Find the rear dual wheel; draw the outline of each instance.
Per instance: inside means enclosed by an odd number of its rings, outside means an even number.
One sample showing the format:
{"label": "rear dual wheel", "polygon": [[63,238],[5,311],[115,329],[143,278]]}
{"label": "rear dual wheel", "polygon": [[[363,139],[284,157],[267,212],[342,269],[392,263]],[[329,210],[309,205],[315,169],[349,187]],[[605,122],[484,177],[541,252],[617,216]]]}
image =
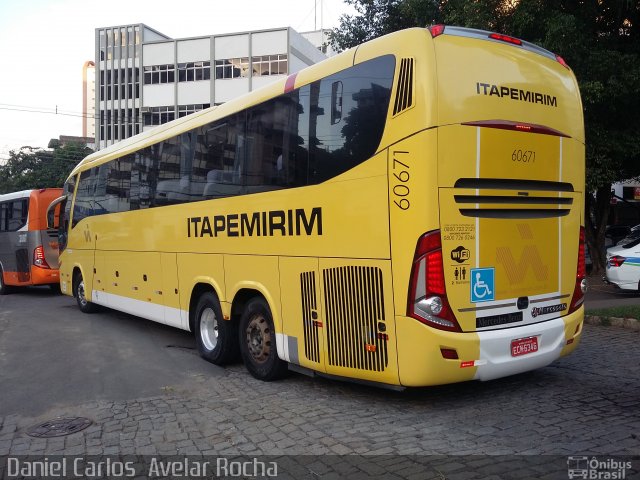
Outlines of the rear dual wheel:
{"label": "rear dual wheel", "polygon": [[240,351],[246,368],[255,378],[265,381],[272,381],[283,377],[287,374],[288,368],[287,363],[278,357],[276,345],[276,337],[273,320],[268,304],[262,297],[255,297],[248,302],[240,320],[239,329]]}

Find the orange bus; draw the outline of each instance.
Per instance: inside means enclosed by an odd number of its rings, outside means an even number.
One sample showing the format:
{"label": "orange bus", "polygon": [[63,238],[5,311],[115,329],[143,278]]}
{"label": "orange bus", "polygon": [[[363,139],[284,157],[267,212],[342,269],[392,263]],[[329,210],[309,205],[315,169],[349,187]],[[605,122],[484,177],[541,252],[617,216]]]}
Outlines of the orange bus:
{"label": "orange bus", "polygon": [[46,189],[28,190],[0,195],[0,295],[8,293],[13,286],[49,285],[55,290],[59,288],[58,255],[58,232],[54,229],[47,229],[47,208],[51,202],[62,194],[62,188],[47,188]]}

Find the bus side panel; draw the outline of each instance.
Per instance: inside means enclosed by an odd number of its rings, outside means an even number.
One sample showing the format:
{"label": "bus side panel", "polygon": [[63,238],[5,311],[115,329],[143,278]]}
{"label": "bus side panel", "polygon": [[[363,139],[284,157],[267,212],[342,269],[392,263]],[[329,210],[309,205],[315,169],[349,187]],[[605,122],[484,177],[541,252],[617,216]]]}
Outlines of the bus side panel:
{"label": "bus side panel", "polygon": [[326,371],[329,374],[389,384],[398,385],[398,375],[395,320],[393,312],[393,286],[390,262],[385,260],[361,259],[328,259],[320,259],[321,304],[324,312],[322,327],[324,332]]}
{"label": "bus side panel", "polygon": [[396,315],[405,315],[407,310],[407,298],[414,254],[419,237],[428,231],[439,228],[437,181],[437,172],[434,167],[437,156],[437,129],[421,132],[390,147],[388,152],[389,204],[391,243],[391,255],[393,259],[393,286],[395,310]]}
{"label": "bus side panel", "polygon": [[29,235],[25,228],[22,230],[0,234],[0,262],[2,263],[3,279],[6,285],[19,286],[31,285],[31,278],[30,271],[31,261],[29,244],[28,239]]}
{"label": "bus side panel", "polygon": [[[281,310],[281,296],[277,256],[241,255],[224,255],[224,266],[226,289],[231,303],[240,290],[247,289],[259,292],[266,300],[271,310],[276,334],[283,333]],[[278,355],[282,358],[280,350]]]}
{"label": "bus side panel", "polygon": [[318,371],[325,372],[325,342],[323,332],[323,305],[321,301],[321,282],[318,259],[311,257],[280,257],[279,264],[282,308],[283,330],[278,339],[280,345],[285,353],[285,359],[292,363],[297,364]]}
{"label": "bus side panel", "polygon": [[188,319],[188,311],[182,311],[180,307],[179,284],[179,277],[177,265],[177,253],[163,253],[160,254],[162,281],[161,279],[163,303],[165,311],[164,314],[164,323],[168,325],[187,330],[189,330]]}
{"label": "bus side panel", "polygon": [[61,282],[61,291],[69,295],[73,295],[73,281],[74,269],[78,268],[83,276],[87,300],[92,301],[93,290],[95,289],[94,280],[95,238],[92,227],[94,218],[86,218],[71,228],[68,234],[68,247],[63,253],[63,259],[61,267],[61,272],[65,275],[63,276],[64,286]]}
{"label": "bus side panel", "polygon": [[160,252],[103,251],[99,250],[95,252],[96,262],[104,265],[96,276],[96,280],[100,279],[101,293],[94,289],[92,295],[98,294],[94,301],[98,303],[105,304],[112,308],[161,323],[165,323],[164,316],[164,303],[163,299],[161,261]]}

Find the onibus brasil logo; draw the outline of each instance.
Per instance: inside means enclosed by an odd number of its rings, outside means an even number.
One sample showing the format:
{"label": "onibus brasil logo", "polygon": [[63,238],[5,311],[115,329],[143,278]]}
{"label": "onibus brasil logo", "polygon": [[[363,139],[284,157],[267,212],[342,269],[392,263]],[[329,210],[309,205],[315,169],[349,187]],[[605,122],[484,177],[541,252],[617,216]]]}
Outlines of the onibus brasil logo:
{"label": "onibus brasil logo", "polygon": [[631,469],[632,465],[630,461],[619,460],[611,458],[604,459],[599,459],[595,456],[590,458],[587,456],[569,456],[567,460],[568,478],[572,479],[576,478],[583,479],[614,480],[619,480],[626,479],[627,470]]}

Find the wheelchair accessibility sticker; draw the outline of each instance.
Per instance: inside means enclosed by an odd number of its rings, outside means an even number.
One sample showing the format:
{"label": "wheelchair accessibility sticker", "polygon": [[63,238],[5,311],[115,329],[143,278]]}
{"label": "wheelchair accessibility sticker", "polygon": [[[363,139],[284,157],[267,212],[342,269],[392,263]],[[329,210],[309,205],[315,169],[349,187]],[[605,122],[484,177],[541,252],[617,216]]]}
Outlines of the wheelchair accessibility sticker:
{"label": "wheelchair accessibility sticker", "polygon": [[494,299],[494,278],[495,268],[476,268],[471,270],[471,302],[475,303],[495,300]]}

